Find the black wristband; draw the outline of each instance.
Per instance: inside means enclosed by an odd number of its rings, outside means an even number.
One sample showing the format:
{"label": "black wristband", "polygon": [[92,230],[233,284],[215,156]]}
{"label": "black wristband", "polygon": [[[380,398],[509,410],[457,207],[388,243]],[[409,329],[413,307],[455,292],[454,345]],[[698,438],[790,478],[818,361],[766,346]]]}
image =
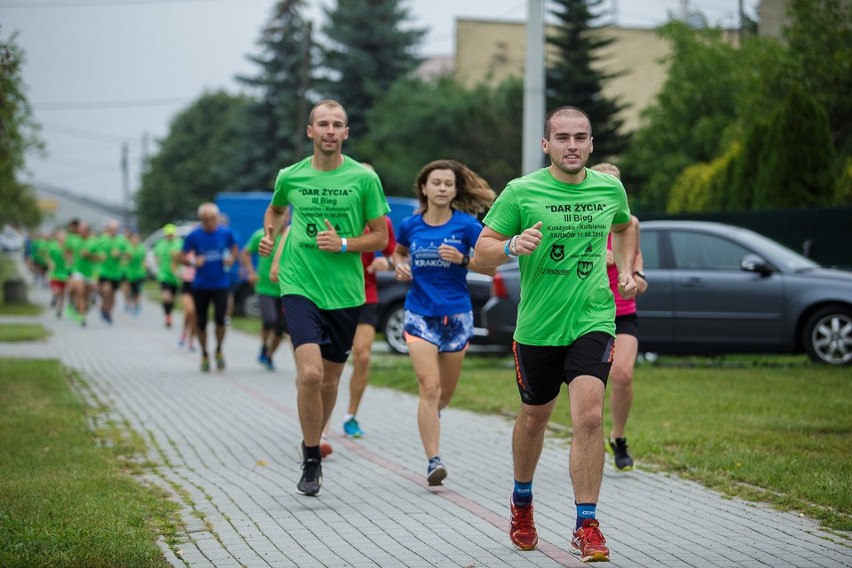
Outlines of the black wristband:
{"label": "black wristband", "polygon": [[460,265],[464,267],[468,266],[470,261],[470,257],[467,255],[463,255],[463,257]]}

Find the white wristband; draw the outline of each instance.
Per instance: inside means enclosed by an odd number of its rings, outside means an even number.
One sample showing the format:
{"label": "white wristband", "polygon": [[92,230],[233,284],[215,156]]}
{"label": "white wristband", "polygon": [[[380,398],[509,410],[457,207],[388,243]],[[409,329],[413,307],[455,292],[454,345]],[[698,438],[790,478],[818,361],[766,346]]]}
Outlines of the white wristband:
{"label": "white wristband", "polygon": [[341,239],[341,248],[340,253],[344,253],[347,252],[347,247],[348,243],[347,239],[344,237],[342,238]]}

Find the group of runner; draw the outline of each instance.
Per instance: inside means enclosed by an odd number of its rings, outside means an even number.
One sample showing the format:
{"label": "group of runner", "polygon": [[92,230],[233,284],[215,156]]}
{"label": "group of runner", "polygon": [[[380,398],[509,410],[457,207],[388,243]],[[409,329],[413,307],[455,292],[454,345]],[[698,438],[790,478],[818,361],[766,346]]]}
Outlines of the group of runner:
{"label": "group of runner", "polygon": [[[533,477],[543,444],[545,428],[564,384],[570,397],[573,432],[569,466],[577,512],[571,547],[585,561],[609,561],[609,550],[597,522],[596,508],[602,480],[604,445],[614,452],[618,469],[632,468],[623,431],[632,398],[632,365],[637,352],[634,296],[646,288],[638,243],[638,222],[630,213],[625,192],[616,172],[604,173],[585,167],[593,148],[589,116],[573,106],[558,107],[548,114],[541,146],[551,164],[509,183],[499,196],[474,172],[456,160],[442,159],[425,164],[413,183],[421,208],[402,222],[396,235],[386,216],[389,210],[377,172],[341,153],[348,136],[348,116],[338,101],[324,100],[313,106],[306,131],[313,144],[313,154],[279,172],[263,223],[242,250],[213,202],[198,206],[199,225],[181,239],[174,224],[163,227],[164,238],[155,246],[165,325],[171,327],[175,301],[180,291],[185,316],[180,343],[192,349],[196,337],[204,373],[212,368],[206,327],[210,305],[214,311],[216,368],[225,369],[223,349],[233,265],[239,263],[261,297],[262,325],[258,361],[273,370],[272,358],[288,331],[296,365],[297,406],[301,430],[302,475],[296,487],[302,495],[318,496],[323,482],[322,461],[332,450],[324,436],[336,402],[339,379],[351,352],[355,350],[355,371],[343,431],[351,437],[364,436],[356,416],[369,369],[369,346],[376,332],[374,272],[391,269],[399,280],[412,282],[405,304],[405,336],[419,389],[417,420],[426,460],[426,484],[440,487],[449,473],[439,451],[441,411],[450,404],[473,331],[473,313],[465,278],[469,269],[493,276],[497,266],[514,257],[520,262],[522,294],[513,346],[520,407],[512,438],[514,485],[509,502],[511,543],[525,551],[539,544],[533,516]],[[117,223],[109,223],[96,237],[81,222],[43,247],[52,285],[68,273],[69,293],[83,325],[95,284],[99,283],[101,318],[110,323],[116,292],[125,280],[138,305],[138,275],[130,267],[139,259],[137,235],[119,236]],[[602,430],[605,387],[612,371],[619,385],[613,395],[614,429],[606,440]],[[574,226],[565,211],[582,211],[587,227],[576,239],[561,238]],[[333,192],[334,199],[317,199],[320,192]],[[261,258],[256,270],[251,255]]]}
{"label": "group of runner", "polygon": [[[477,174],[455,160],[437,160],[423,166],[413,185],[422,207],[401,223],[393,252],[378,266],[394,270],[398,279],[412,282],[405,304],[405,336],[420,395],[417,420],[426,459],[426,483],[441,486],[449,473],[439,452],[441,411],[450,403],[472,333],[473,315],[465,278],[468,269],[490,274],[509,259],[519,258],[522,292],[513,347],[520,408],[512,437],[514,485],[509,502],[511,543],[523,550],[536,549],[538,537],[533,514],[533,477],[542,449],[545,429],[563,385],[568,386],[573,432],[569,464],[577,515],[570,545],[583,561],[608,561],[610,554],[597,519],[597,503],[603,475],[604,445],[614,451],[619,470],[632,467],[623,430],[632,394],[625,383],[632,378],[632,364],[637,344],[629,339],[617,365],[620,384],[613,430],[607,439],[602,429],[605,388],[614,362],[616,336],[636,336],[635,315],[623,306],[645,288],[638,242],[638,223],[630,213],[626,193],[617,175],[586,168],[593,147],[590,118],[579,108],[564,105],[546,115],[541,148],[550,165],[511,181],[498,197]],[[302,474],[296,489],[304,495],[318,496],[323,483],[322,460],[330,451],[322,437],[336,402],[339,379],[356,339],[359,327],[368,317],[363,255],[386,249],[390,240],[386,217],[389,210],[377,173],[341,152],[349,133],[347,111],[335,100],[324,100],[313,106],[305,133],[313,144],[313,154],[279,171],[257,248],[260,257],[273,256],[272,278],[276,278],[296,363],[297,404],[301,431]],[[343,431],[363,434],[354,416],[350,408]],[[617,313],[614,294],[622,301]],[[319,199],[330,191],[334,199]],[[482,222],[475,216],[487,210]]]}
{"label": "group of runner", "polygon": [[58,318],[67,318],[85,327],[89,321],[89,311],[98,306],[101,320],[108,324],[113,324],[115,307],[120,291],[124,294],[126,311],[132,314],[139,313],[141,288],[146,276],[145,259],[146,249],[138,233],[131,229],[119,233],[119,221],[111,220],[106,223],[100,232],[93,231],[90,225],[75,218],[64,227],[58,228],[48,235],[35,234],[28,244],[25,255],[36,284],[48,285],[52,293],[51,305]]}

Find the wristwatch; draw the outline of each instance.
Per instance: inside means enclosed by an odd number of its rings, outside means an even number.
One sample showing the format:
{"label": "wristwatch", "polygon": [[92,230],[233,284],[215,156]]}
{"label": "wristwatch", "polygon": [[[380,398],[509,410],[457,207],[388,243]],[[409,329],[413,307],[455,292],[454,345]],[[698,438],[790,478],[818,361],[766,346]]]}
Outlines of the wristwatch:
{"label": "wristwatch", "polygon": [[643,279],[647,280],[645,275],[644,271],[640,270],[637,270],[633,272],[634,277],[635,276],[638,276],[642,278]]}

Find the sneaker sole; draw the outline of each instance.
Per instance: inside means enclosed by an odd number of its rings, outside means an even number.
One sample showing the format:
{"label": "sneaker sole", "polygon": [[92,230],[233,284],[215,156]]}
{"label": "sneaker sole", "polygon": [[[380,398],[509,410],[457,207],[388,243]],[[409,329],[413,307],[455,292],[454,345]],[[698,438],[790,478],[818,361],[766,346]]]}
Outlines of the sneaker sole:
{"label": "sneaker sole", "polygon": [[427,481],[429,486],[439,486],[443,485],[443,481],[447,476],[447,471],[445,467],[439,466],[427,475]]}
{"label": "sneaker sole", "polygon": [[570,550],[572,554],[577,555],[582,562],[610,562],[609,554],[602,552],[598,552],[585,556],[582,555],[579,549],[578,549],[572,545]]}
{"label": "sneaker sole", "polygon": [[511,538],[510,534],[510,539],[515,547],[521,550],[525,551],[529,551],[533,550],[537,547],[538,541],[538,537],[533,544],[529,545],[521,544]]}
{"label": "sneaker sole", "polygon": [[320,478],[320,487],[318,487],[316,491],[306,490],[300,489],[297,484],[297,491],[301,494],[305,496],[312,496],[310,497],[318,496],[320,492],[322,483],[322,478]]}

